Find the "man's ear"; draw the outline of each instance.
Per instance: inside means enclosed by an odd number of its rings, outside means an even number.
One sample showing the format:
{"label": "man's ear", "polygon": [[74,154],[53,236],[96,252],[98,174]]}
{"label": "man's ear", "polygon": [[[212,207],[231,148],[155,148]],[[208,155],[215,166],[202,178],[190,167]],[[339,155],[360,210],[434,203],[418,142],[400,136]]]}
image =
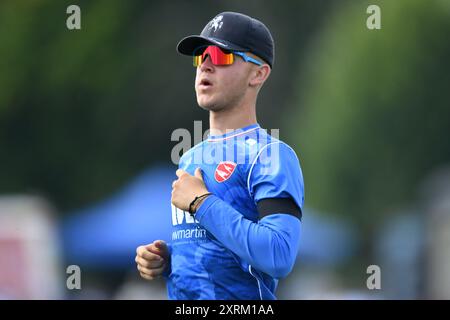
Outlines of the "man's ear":
{"label": "man's ear", "polygon": [[271,73],[271,69],[269,65],[268,64],[264,64],[260,66],[256,66],[253,71],[250,79],[249,84],[251,86],[258,86],[258,87],[262,86]]}

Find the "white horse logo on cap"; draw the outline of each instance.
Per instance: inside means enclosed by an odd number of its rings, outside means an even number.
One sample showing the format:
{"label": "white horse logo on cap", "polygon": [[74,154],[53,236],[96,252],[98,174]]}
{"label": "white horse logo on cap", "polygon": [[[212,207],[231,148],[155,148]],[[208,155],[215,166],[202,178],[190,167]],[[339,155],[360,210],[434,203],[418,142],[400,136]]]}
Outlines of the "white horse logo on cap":
{"label": "white horse logo on cap", "polygon": [[209,29],[214,28],[214,32],[215,32],[222,27],[223,23],[222,18],[223,20],[223,16],[221,15],[216,17],[210,22],[210,24]]}

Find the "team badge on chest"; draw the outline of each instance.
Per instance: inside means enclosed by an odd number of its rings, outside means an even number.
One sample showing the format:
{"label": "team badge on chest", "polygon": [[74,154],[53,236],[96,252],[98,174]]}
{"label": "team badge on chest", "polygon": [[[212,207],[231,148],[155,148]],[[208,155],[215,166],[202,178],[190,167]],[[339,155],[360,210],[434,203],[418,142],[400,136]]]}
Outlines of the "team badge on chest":
{"label": "team badge on chest", "polygon": [[225,181],[229,179],[233,173],[236,167],[236,163],[229,161],[224,161],[219,163],[215,171],[214,176],[216,181],[220,183]]}

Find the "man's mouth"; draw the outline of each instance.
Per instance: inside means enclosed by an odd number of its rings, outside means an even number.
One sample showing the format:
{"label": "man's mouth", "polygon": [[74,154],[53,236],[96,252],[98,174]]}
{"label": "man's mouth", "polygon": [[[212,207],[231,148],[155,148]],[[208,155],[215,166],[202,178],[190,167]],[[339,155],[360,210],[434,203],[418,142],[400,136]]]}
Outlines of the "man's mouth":
{"label": "man's mouth", "polygon": [[212,87],[212,82],[207,79],[202,79],[199,84],[199,87],[204,89]]}

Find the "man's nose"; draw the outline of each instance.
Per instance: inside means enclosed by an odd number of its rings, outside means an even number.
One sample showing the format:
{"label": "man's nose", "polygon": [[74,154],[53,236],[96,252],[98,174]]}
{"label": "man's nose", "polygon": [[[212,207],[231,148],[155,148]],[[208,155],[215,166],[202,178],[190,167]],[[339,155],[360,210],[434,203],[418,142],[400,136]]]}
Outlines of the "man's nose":
{"label": "man's nose", "polygon": [[206,55],[202,62],[200,66],[201,71],[205,72],[206,71],[212,72],[214,67],[213,62],[212,64],[211,59],[209,55],[210,54]]}

